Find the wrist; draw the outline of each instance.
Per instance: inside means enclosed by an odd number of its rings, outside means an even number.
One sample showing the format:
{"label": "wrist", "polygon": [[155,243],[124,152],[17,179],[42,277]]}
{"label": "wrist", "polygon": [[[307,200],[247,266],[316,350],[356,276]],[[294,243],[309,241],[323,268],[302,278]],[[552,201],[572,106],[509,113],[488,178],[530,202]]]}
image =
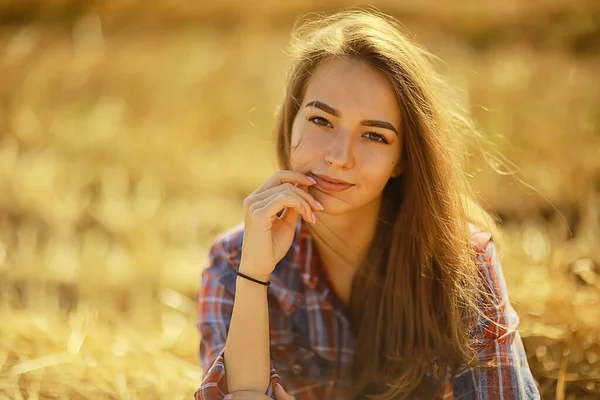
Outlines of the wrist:
{"label": "wrist", "polygon": [[269,281],[270,277],[270,274],[259,273],[254,270],[246,265],[242,264],[240,264],[239,271],[241,273],[255,279],[265,282]]}

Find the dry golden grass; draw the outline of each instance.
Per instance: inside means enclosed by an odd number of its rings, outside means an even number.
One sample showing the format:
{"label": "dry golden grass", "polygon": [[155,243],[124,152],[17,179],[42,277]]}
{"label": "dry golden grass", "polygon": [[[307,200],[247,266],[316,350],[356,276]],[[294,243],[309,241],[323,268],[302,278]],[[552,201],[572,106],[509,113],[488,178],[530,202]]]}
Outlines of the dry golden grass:
{"label": "dry golden grass", "polygon": [[[190,398],[200,381],[195,322],[195,298],[201,269],[207,262],[207,247],[216,234],[242,221],[241,200],[267,177],[275,166],[271,118],[283,94],[284,47],[297,4],[263,3],[252,19],[238,11],[232,14],[236,24],[225,28],[223,3],[186,10],[182,2],[170,7],[160,2],[145,11],[142,18],[153,22],[129,28],[119,24],[135,6],[112,1],[98,14],[88,13],[74,20],[53,18],[51,23],[24,23],[0,27],[0,346],[0,398]],[[512,177],[493,172],[479,153],[472,156],[473,182],[490,208],[503,215],[509,241],[503,263],[511,297],[522,319],[522,332],[534,373],[546,398],[592,398],[600,396],[600,212],[600,60],[597,53],[582,51],[578,40],[598,30],[597,21],[587,22],[581,2],[540,2],[526,8],[522,2],[505,2],[497,11],[481,5],[456,11],[449,7],[430,8],[432,2],[397,8],[420,42],[447,62],[447,72],[461,88],[481,129],[520,170],[520,177],[540,191],[532,191]],[[564,14],[560,33],[542,17],[558,10]],[[49,2],[46,11],[55,17],[67,2]],[[213,22],[190,23],[190,16],[214,15]],[[35,19],[43,14],[14,6],[20,14]],[[167,22],[156,17],[161,6],[169,10]],[[542,15],[525,29],[522,24],[533,15]],[[520,33],[496,38],[496,32],[515,32]],[[561,209],[558,214],[543,197]],[[535,42],[536,31],[546,40]],[[272,15],[283,18],[275,25]]]}

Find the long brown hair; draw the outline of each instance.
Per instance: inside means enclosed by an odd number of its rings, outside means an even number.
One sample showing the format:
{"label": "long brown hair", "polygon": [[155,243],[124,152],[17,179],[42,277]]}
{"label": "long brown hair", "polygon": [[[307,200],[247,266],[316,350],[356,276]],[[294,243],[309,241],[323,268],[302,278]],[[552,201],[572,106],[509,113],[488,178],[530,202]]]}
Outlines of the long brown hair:
{"label": "long brown hair", "polygon": [[428,398],[449,371],[454,372],[463,364],[478,365],[476,340],[470,335],[481,312],[482,292],[472,247],[469,243],[468,221],[475,222],[492,232],[495,240],[501,239],[493,221],[476,202],[464,171],[466,138],[478,135],[466,111],[448,95],[448,86],[434,67],[435,57],[414,43],[396,20],[374,9],[365,11],[352,9],[329,16],[321,15],[296,26],[292,35],[286,94],[278,116],[277,132],[277,151],[280,168],[290,169],[291,127],[301,105],[309,76],[320,63],[327,59],[343,57],[365,61],[386,75],[397,95],[402,115],[404,138],[403,154],[404,170],[400,176],[390,179],[385,188],[376,232],[368,253],[354,277],[350,304],[351,322],[356,335],[353,369],[355,392],[360,398],[393,399],[417,395]]}

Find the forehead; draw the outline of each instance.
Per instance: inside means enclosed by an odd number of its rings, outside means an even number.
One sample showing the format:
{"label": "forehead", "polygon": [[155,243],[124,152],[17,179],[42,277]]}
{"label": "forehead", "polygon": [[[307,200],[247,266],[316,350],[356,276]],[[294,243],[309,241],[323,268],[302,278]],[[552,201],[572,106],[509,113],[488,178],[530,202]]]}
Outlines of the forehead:
{"label": "forehead", "polygon": [[348,59],[331,59],[323,62],[314,70],[307,83],[303,104],[315,100],[319,100],[340,111],[343,118],[348,117],[375,119],[384,119],[398,126],[401,118],[399,106],[396,94],[386,75],[382,72],[377,70],[364,61]]}

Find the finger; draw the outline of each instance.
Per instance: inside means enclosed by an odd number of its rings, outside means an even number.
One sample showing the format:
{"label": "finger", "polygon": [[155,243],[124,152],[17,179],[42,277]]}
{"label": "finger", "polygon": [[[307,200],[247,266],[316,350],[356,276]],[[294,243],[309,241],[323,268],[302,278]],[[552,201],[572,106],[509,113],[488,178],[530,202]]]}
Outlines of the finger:
{"label": "finger", "polygon": [[[250,213],[252,213],[256,210],[262,208],[279,193],[287,193],[291,195],[295,192],[296,195],[303,200],[301,210],[298,211],[298,214],[302,214],[304,219],[308,222],[312,223],[313,217],[312,207],[305,197],[308,194],[289,183],[285,183],[271,188],[270,188],[260,193],[253,193],[245,199],[244,204],[245,209]],[[309,195],[310,196],[308,200],[317,201]],[[320,209],[315,205],[315,211]],[[291,220],[294,217],[290,216]]]}
{"label": "finger", "polygon": [[322,205],[310,194],[309,194],[307,190],[303,190],[306,186],[302,185],[301,187],[297,186],[298,184],[285,183],[268,189],[263,192],[251,195],[252,198],[251,202],[255,199],[260,200],[264,199],[270,196],[275,193],[283,192],[288,191],[292,191],[302,197],[306,202],[310,203],[312,210],[317,211],[322,211],[323,209]]}
{"label": "finger", "polygon": [[310,208],[310,206],[304,199],[292,192],[281,192],[274,194],[270,197],[256,204],[256,210],[252,213],[259,218],[270,218],[278,213],[282,208],[292,208],[297,214],[301,214],[304,220],[313,224],[316,218]]}
{"label": "finger", "polygon": [[286,192],[273,195],[272,197],[263,201],[267,204],[253,213],[259,218],[271,217],[284,208],[291,207],[298,213],[303,215],[303,217],[307,222],[312,223],[316,222],[316,218],[307,203],[300,197],[293,193]]}
{"label": "finger", "polygon": [[295,400],[294,396],[292,396],[286,393],[283,387],[278,383],[275,386],[274,392],[276,399],[277,400]]}
{"label": "finger", "polygon": [[312,177],[309,177],[305,174],[299,172],[286,170],[278,170],[255,192],[260,192],[272,187],[280,185],[284,183],[297,183],[309,186],[313,185],[317,183]]}
{"label": "finger", "polygon": [[281,192],[273,194],[267,198],[255,203],[250,206],[250,211],[252,215],[259,217],[270,218],[274,216],[283,208],[293,208],[297,214],[301,214],[306,221],[310,223],[314,223],[314,214],[311,210],[310,205],[300,196],[296,192]]}
{"label": "finger", "polygon": [[290,208],[285,208],[280,218],[290,229],[294,229],[296,227],[298,214],[294,209]]}
{"label": "finger", "polygon": [[300,185],[294,184],[298,187],[303,191],[307,193],[308,193],[308,189],[309,187],[304,185]]}
{"label": "finger", "polygon": [[299,193],[304,197],[316,207],[315,211],[319,210],[322,211],[324,210],[324,207],[313,196],[309,194],[309,186],[304,185],[300,185],[296,183],[295,182],[294,186],[301,190],[297,193]]}

